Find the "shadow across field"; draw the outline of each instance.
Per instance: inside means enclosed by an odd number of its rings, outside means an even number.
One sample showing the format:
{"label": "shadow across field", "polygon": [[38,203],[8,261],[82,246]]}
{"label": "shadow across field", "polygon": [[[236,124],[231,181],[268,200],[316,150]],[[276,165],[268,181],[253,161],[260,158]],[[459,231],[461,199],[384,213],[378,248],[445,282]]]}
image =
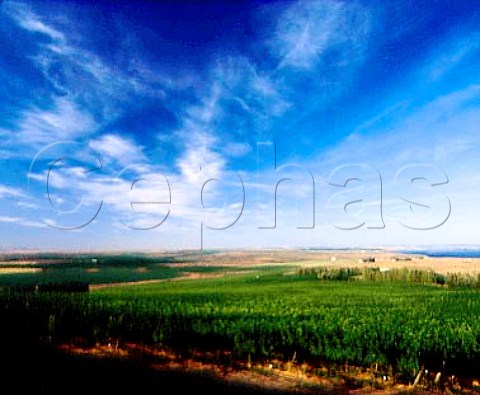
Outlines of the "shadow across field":
{"label": "shadow across field", "polygon": [[386,394],[390,395],[411,394],[426,394],[421,390],[376,390],[372,388],[354,388],[344,384],[328,388],[307,386],[290,390],[263,385],[257,381],[253,383],[245,382],[232,382],[207,372],[194,372],[177,369],[153,369],[148,359],[119,358],[114,356],[107,358],[100,358],[90,355],[75,355],[62,352],[51,348],[19,349],[13,350],[7,347],[7,352],[3,354],[0,363],[0,393],[5,395],[16,394],[63,394],[69,393],[82,394],[108,394],[113,393],[130,394],[171,394],[190,393],[198,395],[250,395],[285,395],[314,394],[343,395]]}
{"label": "shadow across field", "polygon": [[289,392],[273,390],[245,384],[229,383],[207,373],[184,372],[177,370],[157,371],[140,362],[128,359],[108,358],[99,359],[92,356],[82,356],[66,354],[50,349],[27,350],[11,350],[7,354],[3,353],[0,365],[0,393],[5,395],[9,394],[65,394],[69,393],[84,394],[108,394],[113,393],[130,394],[175,394],[184,393],[217,395],[232,394],[236,395],[255,394],[298,394],[299,392]]}

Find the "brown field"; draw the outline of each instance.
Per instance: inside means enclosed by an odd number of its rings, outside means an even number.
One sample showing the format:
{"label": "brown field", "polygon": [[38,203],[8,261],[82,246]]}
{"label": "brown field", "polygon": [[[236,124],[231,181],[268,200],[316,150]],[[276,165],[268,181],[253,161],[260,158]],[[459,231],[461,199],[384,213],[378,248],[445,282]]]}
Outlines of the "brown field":
{"label": "brown field", "polygon": [[[205,253],[193,251],[185,251],[148,253],[142,254],[151,259],[155,265],[155,258],[163,259],[167,257],[173,259],[174,263],[158,263],[158,265],[165,266],[185,267],[190,266],[214,266],[252,268],[270,265],[304,267],[319,267],[354,268],[371,267],[395,269],[408,268],[434,271],[441,274],[456,273],[475,275],[480,274],[480,258],[432,258],[420,255],[399,253],[393,251],[377,249],[361,250],[305,250],[282,249],[278,250],[221,250],[210,253]],[[76,254],[66,254],[55,258],[43,259],[34,254],[22,254],[22,259],[11,260],[11,255],[6,254],[0,255],[0,274],[7,274],[35,272],[40,269],[30,266],[41,265],[53,265],[66,262]],[[137,268],[138,273],[150,270],[147,265]],[[98,253],[94,255],[101,259],[102,255],[114,256],[116,254]],[[92,271],[96,269],[88,269]]]}
{"label": "brown field", "polygon": [[[270,265],[279,265],[305,267],[318,267],[355,268],[370,267],[395,269],[406,268],[426,270],[431,270],[441,274],[458,273],[475,275],[480,274],[480,258],[432,258],[420,255],[395,253],[390,251],[374,250],[342,251],[344,250],[332,251],[275,250],[251,251],[228,251],[205,255],[195,254],[177,258],[177,262],[168,265],[177,267],[197,265],[202,266],[225,266],[250,267]],[[374,261],[368,260],[374,257]]]}
{"label": "brown field", "polygon": [[40,268],[36,268],[16,267],[0,267],[0,275],[5,274],[16,274],[33,273],[37,273],[42,271],[42,269]]}

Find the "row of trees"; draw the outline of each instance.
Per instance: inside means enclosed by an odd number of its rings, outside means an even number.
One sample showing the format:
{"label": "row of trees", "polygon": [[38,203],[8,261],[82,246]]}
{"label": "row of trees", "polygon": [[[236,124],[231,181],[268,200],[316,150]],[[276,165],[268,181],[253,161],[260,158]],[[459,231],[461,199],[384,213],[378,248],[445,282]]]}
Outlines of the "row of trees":
{"label": "row of trees", "polygon": [[363,268],[342,268],[320,267],[313,267],[311,268],[302,268],[297,272],[301,275],[312,276],[322,280],[352,281],[359,280],[366,280],[374,282],[400,282],[410,284],[431,284],[444,285],[454,287],[480,287],[480,274],[475,275],[471,274],[451,273],[444,275],[431,271],[405,268],[401,269]]}

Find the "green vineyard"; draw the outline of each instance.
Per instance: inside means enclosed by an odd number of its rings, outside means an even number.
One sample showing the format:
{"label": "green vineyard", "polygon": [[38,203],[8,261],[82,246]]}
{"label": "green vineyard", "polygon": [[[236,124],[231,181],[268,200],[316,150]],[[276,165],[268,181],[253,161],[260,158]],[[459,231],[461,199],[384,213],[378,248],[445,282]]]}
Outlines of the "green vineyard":
{"label": "green vineyard", "polygon": [[448,287],[443,285],[410,283],[403,281],[345,281],[301,274],[287,275],[277,270],[219,278],[106,288],[87,293],[4,291],[0,305],[1,336],[9,341],[41,343],[56,345],[80,340],[85,343],[135,343],[158,347],[167,347],[184,356],[195,351],[226,351],[232,360],[291,360],[293,356],[314,366],[328,366],[334,368],[347,364],[366,369],[372,366],[402,382],[411,382],[421,367],[434,371],[466,376],[479,375],[475,370],[480,362],[480,291],[474,287]]}

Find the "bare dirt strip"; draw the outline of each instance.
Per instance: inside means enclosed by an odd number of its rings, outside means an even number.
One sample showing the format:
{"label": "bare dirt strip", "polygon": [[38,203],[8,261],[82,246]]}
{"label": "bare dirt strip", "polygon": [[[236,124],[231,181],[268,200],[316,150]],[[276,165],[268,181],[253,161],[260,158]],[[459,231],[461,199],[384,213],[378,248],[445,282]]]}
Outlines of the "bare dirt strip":
{"label": "bare dirt strip", "polygon": [[58,348],[62,352],[74,355],[91,356],[97,358],[108,358],[131,359],[140,365],[144,366],[147,360],[147,369],[155,371],[168,373],[183,372],[200,373],[226,383],[244,385],[256,390],[273,391],[279,394],[284,393],[310,395],[316,394],[361,395],[367,394],[382,395],[419,394],[423,395],[440,394],[454,395],[457,390],[463,394],[479,394],[474,389],[476,381],[467,383],[461,386],[457,383],[451,387],[427,388],[421,385],[415,386],[394,383],[391,379],[376,375],[368,371],[349,373],[342,373],[335,376],[321,375],[315,373],[322,369],[315,368],[307,364],[297,364],[290,361],[284,362],[273,360],[262,364],[258,363],[243,362],[227,363],[219,361],[219,358],[230,359],[230,353],[201,353],[197,352],[187,357],[182,357],[168,350],[142,346],[137,344],[124,344],[120,347],[115,344],[106,344],[88,348],[74,345],[63,345]]}

